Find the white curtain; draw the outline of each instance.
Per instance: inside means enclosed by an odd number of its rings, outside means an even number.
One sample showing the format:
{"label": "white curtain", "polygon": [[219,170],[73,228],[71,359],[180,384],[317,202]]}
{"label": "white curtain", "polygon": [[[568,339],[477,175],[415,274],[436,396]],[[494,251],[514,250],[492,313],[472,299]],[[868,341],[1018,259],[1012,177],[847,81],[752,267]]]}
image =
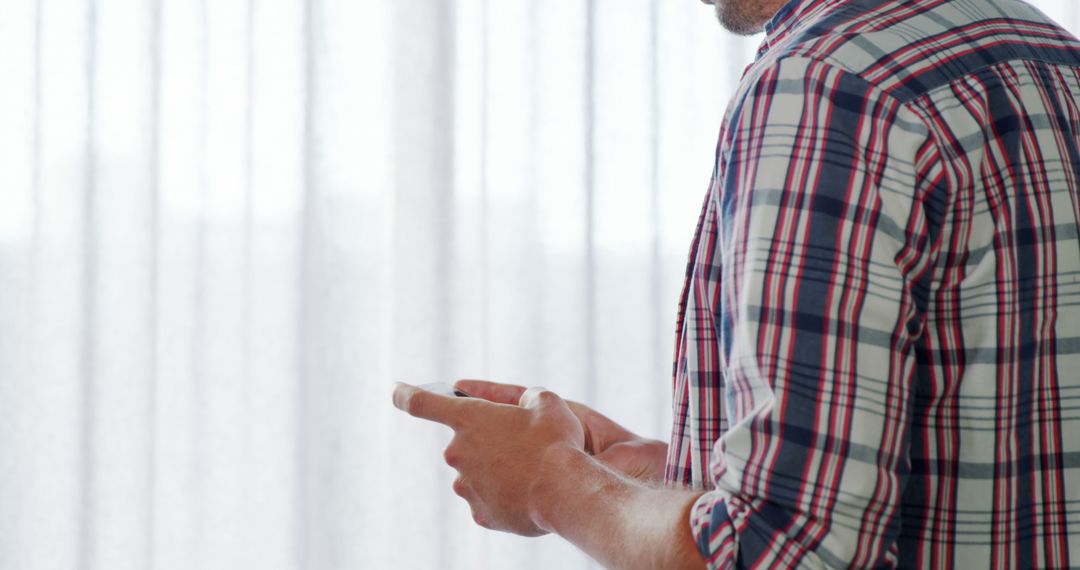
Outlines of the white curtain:
{"label": "white curtain", "polygon": [[[478,377],[547,387],[596,406],[642,434],[666,438],[675,310],[687,249],[711,168],[714,140],[727,98],[757,44],[722,33],[708,9],[695,0],[3,0],[0,4],[0,539],[0,569],[177,569],[588,568],[590,561],[557,538],[525,539],[479,530],[449,486],[455,474],[440,461],[449,431],[402,415],[390,407],[389,384]],[[1038,4],[1076,30],[1080,25],[1075,0],[1046,0]]]}

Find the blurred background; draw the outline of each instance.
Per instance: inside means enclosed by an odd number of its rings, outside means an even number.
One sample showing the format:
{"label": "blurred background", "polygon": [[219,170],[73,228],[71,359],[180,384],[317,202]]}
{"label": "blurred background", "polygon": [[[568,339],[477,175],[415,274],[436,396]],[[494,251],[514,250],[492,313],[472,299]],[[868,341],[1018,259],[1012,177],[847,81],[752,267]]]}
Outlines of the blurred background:
{"label": "blurred background", "polygon": [[[711,170],[715,139],[726,102],[760,38],[738,39],[720,30],[709,8],[694,0],[3,0],[0,4],[0,402],[0,569],[173,569],[592,568],[594,564],[557,538],[525,539],[481,530],[449,487],[455,473],[441,461],[450,430],[406,417],[390,405],[390,384],[481,378],[546,387],[596,407],[645,436],[667,439],[674,325],[686,254]],[[1034,2],[1074,31],[1080,27],[1076,0]]]}

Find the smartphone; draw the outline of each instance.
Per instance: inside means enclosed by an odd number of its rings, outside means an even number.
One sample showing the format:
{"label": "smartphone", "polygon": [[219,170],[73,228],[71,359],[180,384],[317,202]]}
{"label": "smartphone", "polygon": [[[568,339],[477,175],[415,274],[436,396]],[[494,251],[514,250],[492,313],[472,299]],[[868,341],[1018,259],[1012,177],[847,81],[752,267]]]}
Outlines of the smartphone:
{"label": "smartphone", "polygon": [[459,397],[471,397],[471,395],[463,391],[454,388],[451,384],[442,382],[436,382],[417,386],[417,388],[446,396]]}

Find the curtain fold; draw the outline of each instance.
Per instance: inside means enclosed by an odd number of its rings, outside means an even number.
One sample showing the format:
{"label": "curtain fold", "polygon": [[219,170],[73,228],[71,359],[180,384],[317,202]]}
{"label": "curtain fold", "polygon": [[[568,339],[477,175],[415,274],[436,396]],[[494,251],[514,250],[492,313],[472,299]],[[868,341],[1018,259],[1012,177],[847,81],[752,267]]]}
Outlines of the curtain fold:
{"label": "curtain fold", "polygon": [[[449,491],[455,473],[441,462],[449,430],[405,417],[389,405],[392,380],[420,383],[472,377],[547,387],[596,407],[641,434],[666,439],[675,310],[694,222],[711,172],[716,137],[724,107],[758,40],[728,36],[697,1],[507,0],[3,0],[0,8],[0,276],[0,569],[132,569],[589,568],[595,565],[559,538],[521,539],[473,526],[467,506]],[[1046,0],[1036,4],[1076,30],[1080,13],[1072,0]]]}

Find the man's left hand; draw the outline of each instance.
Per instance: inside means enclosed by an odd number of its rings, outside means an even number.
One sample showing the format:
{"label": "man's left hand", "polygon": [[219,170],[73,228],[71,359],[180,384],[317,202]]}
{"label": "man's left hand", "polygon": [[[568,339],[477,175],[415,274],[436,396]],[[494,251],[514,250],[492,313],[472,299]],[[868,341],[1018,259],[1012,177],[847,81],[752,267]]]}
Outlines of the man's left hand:
{"label": "man's left hand", "polygon": [[393,405],[413,416],[441,423],[452,428],[455,434],[444,454],[445,461],[460,473],[453,485],[454,492],[469,502],[475,522],[483,527],[528,536],[539,536],[548,532],[535,510],[546,483],[553,477],[558,477],[560,460],[574,453],[583,453],[585,436],[581,423],[563,400],[552,392],[539,388],[530,388],[523,393],[517,406],[495,403],[473,398],[458,398],[445,396],[398,383],[393,392]]}

